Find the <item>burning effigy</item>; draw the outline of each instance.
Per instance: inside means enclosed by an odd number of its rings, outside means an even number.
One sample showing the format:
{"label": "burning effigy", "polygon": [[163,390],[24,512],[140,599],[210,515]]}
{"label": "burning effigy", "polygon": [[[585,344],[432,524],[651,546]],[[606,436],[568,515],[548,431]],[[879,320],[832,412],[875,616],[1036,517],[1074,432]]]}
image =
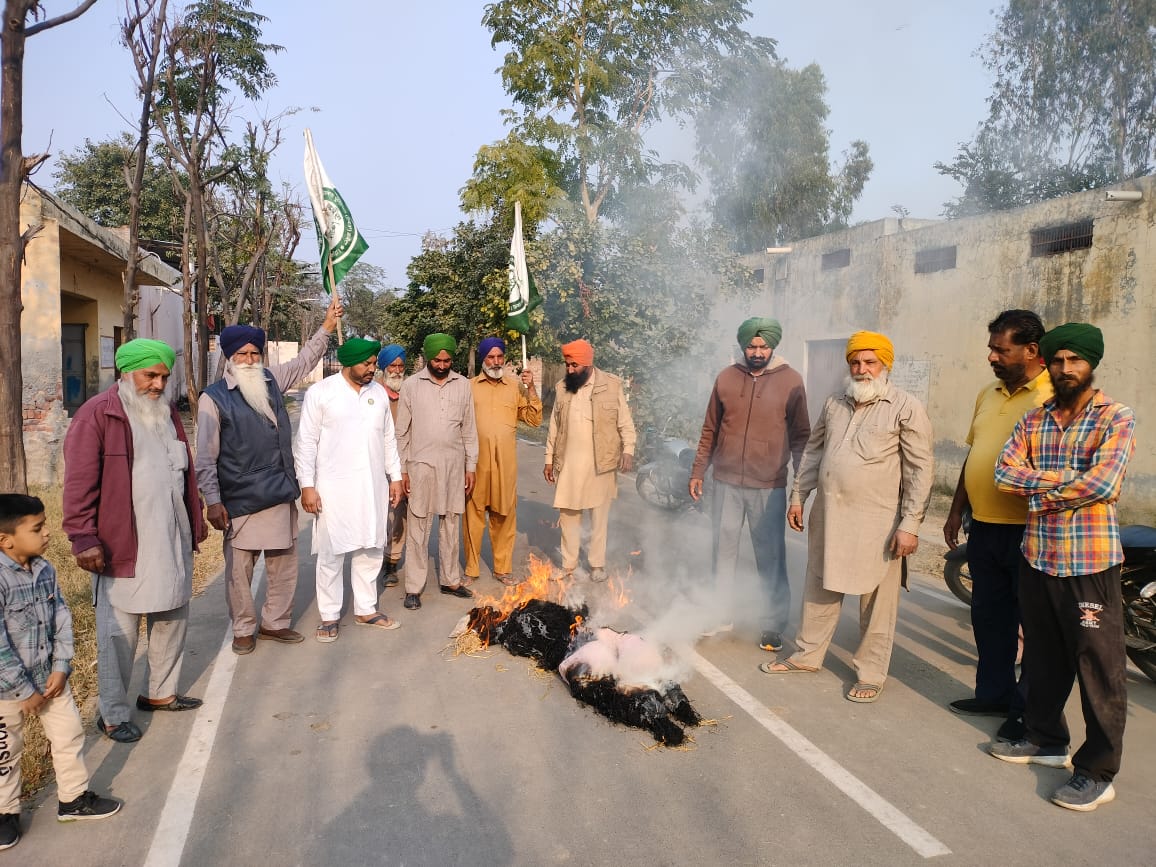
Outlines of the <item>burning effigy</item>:
{"label": "burning effigy", "polygon": [[[487,600],[470,611],[464,628],[486,646],[501,645],[513,654],[533,659],[542,669],[557,672],[574,698],[612,721],[648,730],[658,742],[671,747],[683,744],[687,738],[683,726],[697,726],[702,720],[670,673],[673,669],[669,650],[632,633],[590,625],[588,606],[565,604],[568,587],[552,579],[551,564],[531,557],[531,573],[526,582],[508,589],[500,600]],[[623,586],[612,579],[607,589],[623,603],[627,600]]]}

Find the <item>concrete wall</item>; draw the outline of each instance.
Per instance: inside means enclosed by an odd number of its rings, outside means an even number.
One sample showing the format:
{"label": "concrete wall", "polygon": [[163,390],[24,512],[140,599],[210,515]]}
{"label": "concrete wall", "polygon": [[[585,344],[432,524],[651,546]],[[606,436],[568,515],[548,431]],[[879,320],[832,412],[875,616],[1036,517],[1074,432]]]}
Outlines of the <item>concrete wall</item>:
{"label": "concrete wall", "polygon": [[[1133,407],[1137,418],[1137,452],[1130,466],[1122,507],[1128,520],[1156,520],[1156,452],[1148,445],[1156,419],[1156,392],[1146,386],[1147,337],[1156,325],[1156,176],[1113,187],[1142,190],[1141,202],[1108,202],[1103,191],[1087,192],[1015,210],[961,220],[928,224],[888,219],[792,244],[791,253],[749,256],[747,264],[764,270],[764,302],[784,324],[781,352],[801,367],[810,387],[829,389],[831,377],[820,370],[819,340],[843,339],[859,328],[883,332],[894,341],[897,357],[895,376],[904,387],[925,398],[936,432],[937,477],[944,486],[954,486],[966,449],[964,442],[977,390],[994,378],[986,361],[987,322],[1003,309],[1018,307],[1036,310],[1049,328],[1068,321],[1092,321],[1105,332],[1106,355],[1096,373],[1097,384],[1111,396]],[[1089,219],[1094,222],[1091,248],[1032,257],[1031,231]],[[917,252],[955,246],[956,267],[929,273],[914,273]],[[823,269],[823,254],[849,249],[848,265]]]}

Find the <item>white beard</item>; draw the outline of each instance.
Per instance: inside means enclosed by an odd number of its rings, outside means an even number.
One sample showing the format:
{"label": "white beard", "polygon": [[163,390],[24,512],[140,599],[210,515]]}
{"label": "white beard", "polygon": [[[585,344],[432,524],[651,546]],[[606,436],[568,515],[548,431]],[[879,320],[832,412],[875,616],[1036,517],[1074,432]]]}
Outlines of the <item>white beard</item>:
{"label": "white beard", "polygon": [[503,379],[505,370],[503,366],[493,367],[483,366],[483,373],[489,378],[493,380],[499,380]]}
{"label": "white beard", "polygon": [[244,400],[254,411],[276,423],[276,419],[268,393],[264,367],[261,363],[245,364],[234,364],[230,359],[226,364],[226,372],[236,380],[239,389]]}
{"label": "white beard", "polygon": [[399,392],[402,384],[406,377],[404,374],[396,375],[387,374],[383,375],[383,382],[385,386],[395,393]]}
{"label": "white beard", "polygon": [[161,439],[174,439],[175,431],[172,423],[170,405],[167,395],[163,394],[155,400],[138,393],[129,373],[120,382],[118,395],[129,419],[130,425],[135,431],[143,431]]}
{"label": "white beard", "polygon": [[861,380],[857,380],[850,376],[845,379],[845,394],[859,404],[869,403],[880,398],[886,394],[889,388],[888,371],[884,368],[878,378],[869,378]]}

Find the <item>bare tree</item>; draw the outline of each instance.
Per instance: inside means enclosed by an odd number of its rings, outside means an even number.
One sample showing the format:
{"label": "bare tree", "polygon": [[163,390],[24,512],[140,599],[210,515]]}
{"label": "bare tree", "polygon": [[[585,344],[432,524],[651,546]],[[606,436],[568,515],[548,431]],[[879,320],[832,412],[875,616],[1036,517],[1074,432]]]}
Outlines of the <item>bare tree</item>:
{"label": "bare tree", "polygon": [[137,75],[140,110],[137,139],[132,160],[126,167],[125,175],[129,190],[128,258],[124,274],[123,334],[126,341],[134,338],[139,294],[137,275],[139,260],[140,201],[144,181],[150,135],[152,127],[157,69],[163,37],[168,0],[125,0],[126,16],[121,23],[121,42],[130,50]]}
{"label": "bare tree", "polygon": [[23,439],[23,388],[20,321],[22,312],[21,273],[26,245],[41,227],[32,225],[22,235],[19,214],[23,183],[33,169],[47,158],[47,154],[26,158],[23,153],[22,139],[23,67],[26,38],[77,18],[91,7],[97,0],[84,0],[69,12],[52,18],[42,18],[44,13],[40,0],[5,0],[0,43],[0,221],[0,490],[18,492],[27,491],[27,477]]}

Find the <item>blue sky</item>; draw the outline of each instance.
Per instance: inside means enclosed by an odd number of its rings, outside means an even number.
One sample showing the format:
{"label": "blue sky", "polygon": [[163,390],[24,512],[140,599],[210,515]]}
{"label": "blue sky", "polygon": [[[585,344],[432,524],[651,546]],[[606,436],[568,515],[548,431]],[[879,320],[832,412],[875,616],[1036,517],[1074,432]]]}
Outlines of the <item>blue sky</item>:
{"label": "blue sky", "polygon": [[[328,0],[254,0],[254,8],[268,17],[265,40],[285,47],[271,62],[280,82],[260,107],[238,106],[237,119],[297,107],[308,109],[287,120],[285,141],[274,160],[272,174],[297,187],[303,198],[301,130],[308,124],[328,173],[345,198],[370,247],[363,260],[385,267],[391,285],[405,285],[405,268],[427,230],[446,233],[459,221],[458,191],[468,177],[477,148],[505,135],[499,112],[510,104],[495,70],[501,60],[480,23],[483,4],[460,0]],[[903,0],[813,0],[807,3],[752,0],[749,31],[778,39],[780,55],[796,66],[817,62],[827,77],[833,156],[858,137],[868,141],[876,168],[854,213],[855,221],[893,216],[892,206],[901,205],[914,217],[935,217],[959,187],[933,170],[934,161],[949,160],[982,120],[991,80],[974,53],[995,23],[988,3]],[[131,60],[117,42],[117,19],[124,13],[122,0],[101,0],[80,19],[29,39],[26,55],[24,152],[69,153],[89,139],[100,140],[132,127],[135,113]],[[665,129],[654,137],[654,145],[672,156],[688,156],[689,144]],[[45,0],[49,16],[74,7],[72,0]],[[316,258],[312,238],[304,238],[298,258]],[[51,189],[51,162],[34,179]]]}

